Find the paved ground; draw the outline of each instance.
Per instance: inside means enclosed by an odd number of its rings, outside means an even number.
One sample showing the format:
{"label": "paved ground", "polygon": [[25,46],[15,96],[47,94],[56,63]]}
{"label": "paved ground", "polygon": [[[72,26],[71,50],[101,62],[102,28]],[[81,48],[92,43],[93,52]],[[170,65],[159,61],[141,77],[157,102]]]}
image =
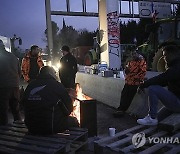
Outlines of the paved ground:
{"label": "paved ground", "polygon": [[79,154],[85,154],[83,153],[89,154],[93,154],[94,152],[94,148],[93,141],[94,141],[107,136],[109,135],[108,130],[111,126],[112,127],[116,129],[116,133],[121,131],[132,127],[136,125],[137,125],[136,120],[138,118],[126,114],[120,118],[114,118],[112,114],[115,112],[115,109],[106,105],[102,103],[98,102],[97,105],[97,137],[93,137],[89,138],[88,147],[85,151],[80,151],[76,153]]}
{"label": "paved ground", "polygon": [[[136,125],[137,125],[136,121],[136,117],[131,116],[127,114],[119,118],[114,118],[112,114],[113,114],[114,111],[115,113],[115,109],[104,104],[99,102],[98,104],[97,102],[97,136],[101,138],[109,135],[108,133],[108,129],[111,127],[115,128],[117,133],[123,130],[127,129]],[[9,113],[10,123],[14,122],[13,121],[12,115],[13,114]],[[22,114],[23,116],[23,113]]]}
{"label": "paved ground", "polygon": [[[107,136],[109,135],[108,132],[109,127],[114,127],[116,130],[116,132],[119,132],[123,130],[127,129],[136,125],[137,125],[136,120],[136,118],[127,114],[126,114],[120,118],[114,118],[112,114],[113,114],[114,111],[115,113],[115,109],[106,105],[102,103],[98,102],[97,105],[97,136],[94,137],[90,137],[88,140],[88,148],[84,151],[80,151],[76,153],[79,154],[85,154],[83,153],[89,154],[93,154],[94,152],[93,141],[94,141]],[[11,124],[13,122],[11,112],[10,115],[10,120]]]}
{"label": "paved ground", "polygon": [[[115,108],[113,108],[104,104],[101,102],[97,102],[97,136],[89,138],[89,145],[87,150],[85,151],[81,151],[77,153],[80,154],[84,154],[82,153],[90,154],[94,153],[93,150],[93,141],[96,140],[101,139],[99,138],[105,137],[109,135],[108,133],[108,129],[111,127],[115,128],[116,129],[116,133],[134,126],[137,125],[136,120],[138,118],[126,114],[123,116],[119,118],[114,118],[113,115],[114,111],[115,113]],[[25,89],[27,85],[24,81],[23,81],[21,81],[21,86],[22,84]],[[12,122],[12,116],[10,113],[10,122]]]}
{"label": "paved ground", "polygon": [[97,118],[98,132],[98,136],[102,137],[103,136],[107,136],[108,134],[108,128],[111,127],[115,128],[116,130],[116,132],[122,131],[123,130],[134,126],[137,125],[136,120],[136,118],[127,114],[119,118],[114,118],[112,114],[113,114],[114,111],[115,113],[115,109],[106,105],[102,103],[98,103],[97,106]]}
{"label": "paved ground", "polygon": [[[134,126],[137,125],[136,120],[136,118],[127,114],[123,116],[120,118],[114,118],[112,114],[115,112],[115,108],[113,108],[104,104],[100,102],[98,102],[97,105],[97,133],[99,137],[106,136],[108,135],[108,129],[109,127],[113,127],[116,128],[116,132],[122,131],[123,130]],[[21,80],[21,84],[25,89],[27,85],[27,83],[23,81],[22,81]]]}

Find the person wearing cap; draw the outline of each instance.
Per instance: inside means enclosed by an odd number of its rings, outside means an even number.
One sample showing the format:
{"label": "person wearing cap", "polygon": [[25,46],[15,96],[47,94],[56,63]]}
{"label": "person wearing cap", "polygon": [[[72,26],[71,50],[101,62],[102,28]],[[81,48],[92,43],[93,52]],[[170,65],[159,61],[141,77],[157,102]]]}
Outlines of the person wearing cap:
{"label": "person wearing cap", "polygon": [[40,53],[40,50],[38,46],[37,45],[33,45],[32,47],[31,45],[31,49],[25,56],[22,60],[21,68],[23,77],[25,81],[29,82],[37,78],[37,76],[41,67],[44,66]]}
{"label": "person wearing cap", "polygon": [[146,71],[146,62],[142,55],[140,55],[137,51],[133,51],[132,50],[130,59],[127,60],[127,64],[125,68],[125,84],[121,93],[121,95],[120,104],[115,113],[112,114],[116,117],[122,116],[129,107],[137,91],[138,86],[143,82],[145,77]]}
{"label": "person wearing cap", "polygon": [[71,98],[68,93],[67,91],[61,83],[57,81],[56,72],[52,67],[48,66],[45,66],[40,69],[40,72],[38,78],[29,83],[24,93],[23,100],[24,104],[25,122],[26,125],[30,133],[39,135],[48,134],[53,134],[64,131],[70,127],[78,127],[79,125],[77,119],[73,117],[69,116],[73,109],[73,106]]}
{"label": "person wearing cap", "polygon": [[77,71],[77,61],[75,57],[70,53],[70,50],[68,46],[64,46],[61,48],[63,56],[60,60],[61,67],[60,68],[59,73],[59,77],[62,83],[65,87],[66,88],[73,88],[74,90],[75,83],[75,79]]}
{"label": "person wearing cap", "polygon": [[4,125],[8,124],[9,120],[8,119],[8,114],[9,106],[13,115],[14,121],[20,121],[22,120],[19,109],[19,101],[20,97],[19,89],[19,85],[21,73],[19,62],[17,58],[11,53],[7,51],[6,50],[2,40],[0,40],[0,125]]}

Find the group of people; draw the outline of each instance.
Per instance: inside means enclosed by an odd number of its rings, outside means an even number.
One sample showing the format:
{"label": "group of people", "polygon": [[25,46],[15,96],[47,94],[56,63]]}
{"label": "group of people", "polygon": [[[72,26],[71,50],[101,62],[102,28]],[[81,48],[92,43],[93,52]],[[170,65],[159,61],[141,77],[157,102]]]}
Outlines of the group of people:
{"label": "group of people", "polygon": [[[22,119],[19,109],[19,81],[22,74],[24,79],[29,83],[24,93],[23,98],[25,119],[24,121],[30,133],[35,134],[51,134],[60,132],[70,127],[78,127],[79,125],[77,119],[69,115],[73,109],[72,100],[67,90],[70,88],[75,88],[75,78],[77,71],[77,62],[74,56],[71,54],[68,46],[64,46],[60,49],[63,55],[60,61],[61,67],[59,71],[59,77],[61,82],[57,81],[55,70],[52,67],[44,66],[40,53],[40,49],[37,45],[33,45],[30,50],[25,56],[22,61],[21,68],[18,59],[11,53],[6,51],[3,43],[0,39],[0,72],[1,76],[0,85],[0,101],[1,99],[0,108],[0,125],[6,125],[8,122],[8,110],[11,109],[15,121],[21,121]],[[180,112],[180,48],[176,45],[166,45],[163,49],[163,56],[168,68],[166,71],[155,77],[145,80],[146,69],[146,62],[143,56],[136,51],[132,52],[131,56],[128,60],[124,70],[125,74],[125,84],[121,93],[120,105],[119,106],[114,114],[115,117],[120,117],[127,111],[136,93],[144,92],[144,89],[147,88],[149,105],[149,113],[145,118],[137,120],[137,123],[144,125],[157,125],[158,123],[158,102],[161,101],[164,107],[159,113],[159,117],[164,114],[168,115],[174,112]],[[168,89],[164,88],[167,85]]]}
{"label": "group of people", "polygon": [[19,89],[21,74],[28,85],[23,95],[22,101],[24,105],[24,121],[30,133],[35,134],[53,134],[67,129],[70,127],[78,127],[79,124],[76,118],[69,116],[73,109],[73,103],[71,98],[66,88],[74,88],[75,84],[75,78],[77,70],[77,63],[75,58],[71,55],[70,50],[68,46],[63,46],[61,50],[63,55],[60,61],[62,67],[59,71],[59,75],[61,82],[57,81],[56,73],[52,66],[45,66],[41,57],[40,52],[41,51],[37,45],[33,45],[28,53],[23,57],[21,67],[18,60],[12,53],[6,51],[5,47],[1,39],[0,41],[0,72],[1,76],[0,85],[0,93],[1,91],[0,100],[1,100],[0,107],[0,125],[4,125],[8,124],[8,113],[10,108],[15,122],[20,122],[23,120],[20,111],[19,107],[20,93]]}
{"label": "group of people", "polygon": [[[141,93],[146,91],[143,89],[147,89],[149,108],[149,112],[145,118],[137,120],[137,123],[143,125],[157,125],[159,120],[161,120],[173,113],[180,113],[180,49],[177,45],[173,43],[169,44],[167,43],[163,48],[163,57],[166,64],[167,70],[164,72],[152,78],[145,80],[146,68],[146,61],[141,55],[136,52],[132,52],[131,59],[127,63],[125,70],[125,84],[122,91],[121,95],[120,104],[116,111],[113,115],[116,117],[121,117],[129,107],[136,93]],[[160,100],[163,106],[158,112],[158,104]]]}
{"label": "group of people", "polygon": [[[75,82],[75,78],[77,71],[77,62],[75,57],[70,53],[70,48],[66,45],[61,48],[62,56],[62,57],[60,60],[61,67],[59,71],[59,77],[61,81],[65,88],[74,88]],[[22,73],[24,80],[28,82],[29,83],[34,80],[37,79],[39,73],[40,67],[41,69],[44,65],[43,61],[40,54],[40,49],[37,45],[33,45],[28,53],[27,52],[25,56],[22,60],[22,64],[21,67]]]}

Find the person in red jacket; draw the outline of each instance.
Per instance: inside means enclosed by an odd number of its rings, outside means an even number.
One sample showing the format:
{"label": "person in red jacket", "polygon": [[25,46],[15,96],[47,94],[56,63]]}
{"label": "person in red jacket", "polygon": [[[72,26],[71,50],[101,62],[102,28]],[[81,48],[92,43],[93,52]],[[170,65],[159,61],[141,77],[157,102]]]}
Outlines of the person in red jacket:
{"label": "person in red jacket", "polygon": [[21,69],[23,77],[25,81],[29,82],[37,78],[37,76],[41,67],[44,66],[42,59],[40,55],[40,50],[38,46],[37,45],[33,45],[32,47],[31,45],[31,49],[25,56],[22,60]]}

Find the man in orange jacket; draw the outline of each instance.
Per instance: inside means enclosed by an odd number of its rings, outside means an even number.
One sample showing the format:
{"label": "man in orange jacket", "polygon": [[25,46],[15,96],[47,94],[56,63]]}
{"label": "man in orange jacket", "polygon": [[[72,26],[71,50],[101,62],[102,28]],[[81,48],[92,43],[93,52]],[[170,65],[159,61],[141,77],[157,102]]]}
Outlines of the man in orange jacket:
{"label": "man in orange jacket", "polygon": [[146,71],[146,62],[142,55],[139,54],[135,51],[134,50],[131,54],[131,58],[128,61],[125,70],[125,84],[121,93],[121,98],[119,107],[118,107],[116,112],[113,115],[116,117],[122,116],[129,107],[137,91],[138,86],[143,82],[145,77]]}
{"label": "man in orange jacket", "polygon": [[40,50],[38,46],[37,45],[33,45],[32,47],[31,45],[31,50],[28,52],[22,60],[22,63],[21,68],[23,77],[25,81],[29,82],[37,78],[37,76],[41,67],[44,66],[42,59],[40,55]]}

